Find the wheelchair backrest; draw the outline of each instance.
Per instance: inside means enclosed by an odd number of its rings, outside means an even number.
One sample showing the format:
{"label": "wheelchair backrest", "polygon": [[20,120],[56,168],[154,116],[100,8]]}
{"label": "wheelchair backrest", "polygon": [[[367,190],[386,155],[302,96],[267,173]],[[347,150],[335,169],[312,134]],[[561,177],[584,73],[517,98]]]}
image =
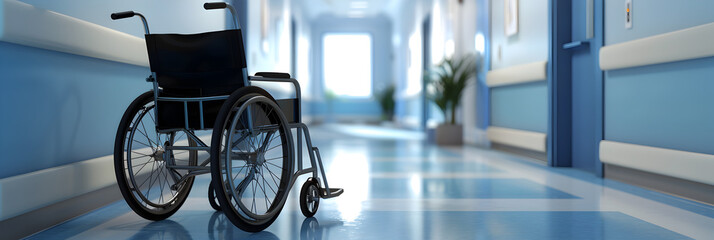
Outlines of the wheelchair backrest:
{"label": "wheelchair backrest", "polygon": [[230,94],[234,90],[244,86],[243,70],[246,66],[245,52],[241,32],[238,28],[238,30],[228,30],[195,34],[149,34],[145,36],[149,57],[151,71],[155,72],[159,86],[163,88],[163,93],[168,96],[187,97],[198,97]]}

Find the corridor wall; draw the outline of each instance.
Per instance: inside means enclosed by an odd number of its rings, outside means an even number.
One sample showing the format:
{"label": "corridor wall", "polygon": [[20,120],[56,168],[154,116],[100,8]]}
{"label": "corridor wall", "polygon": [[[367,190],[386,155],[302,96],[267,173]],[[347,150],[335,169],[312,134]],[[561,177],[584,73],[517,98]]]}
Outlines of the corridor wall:
{"label": "corridor wall", "polygon": [[95,2],[77,1],[26,1],[37,5],[11,0],[2,0],[0,4],[0,107],[0,150],[3,154],[0,172],[0,221],[116,184],[111,156],[117,127],[123,112],[135,97],[152,88],[144,79],[150,74],[140,22],[137,18],[111,22],[110,12],[134,10],[144,13],[149,19],[152,31],[188,32],[217,30],[225,27],[225,12],[206,13],[199,1],[176,3],[171,1],[149,2],[136,0],[128,1],[99,1]]}
{"label": "corridor wall", "polygon": [[548,123],[548,102],[545,68],[548,57],[548,0],[537,0],[533,1],[519,1],[518,18],[518,33],[511,36],[505,36],[504,15],[504,1],[491,1],[491,46],[490,69],[487,75],[487,84],[490,89],[490,125],[487,131],[488,138],[491,142],[545,153],[546,145],[545,141]]}
{"label": "corridor wall", "polygon": [[[269,1],[247,1],[239,3],[247,8],[246,15],[246,22],[241,23],[244,27],[244,37],[246,40],[246,50],[249,74],[253,75],[256,72],[290,72],[291,60],[292,58],[291,53],[290,36],[291,34],[290,23],[292,16],[290,9],[290,2],[287,0],[271,0]],[[278,88],[289,91],[290,85],[280,84]]]}
{"label": "corridor wall", "polygon": [[684,2],[675,2],[663,0],[634,1],[632,9],[633,27],[629,30],[624,27],[625,20],[621,10],[625,0],[605,0],[605,45],[600,52],[600,65],[605,71],[605,140],[600,145],[601,161],[608,164],[714,185],[714,175],[700,169],[714,169],[714,148],[711,144],[714,140],[714,93],[714,82],[711,78],[714,74],[714,47],[711,43],[714,39],[714,16],[709,13],[714,7],[714,1],[696,0]]}

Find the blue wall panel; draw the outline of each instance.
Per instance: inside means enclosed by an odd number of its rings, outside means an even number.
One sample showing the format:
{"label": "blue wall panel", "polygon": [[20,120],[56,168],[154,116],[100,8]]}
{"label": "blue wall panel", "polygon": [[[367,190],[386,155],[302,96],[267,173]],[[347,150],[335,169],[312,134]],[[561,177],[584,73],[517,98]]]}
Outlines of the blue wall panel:
{"label": "blue wall panel", "polygon": [[611,71],[606,73],[605,94],[605,139],[615,141],[704,153],[714,154],[714,82],[712,78],[714,74],[714,58],[701,59]]}
{"label": "blue wall panel", "polygon": [[311,105],[309,114],[314,115],[326,115],[330,114],[347,115],[377,115],[377,116],[381,115],[381,109],[379,105],[374,101],[344,101],[340,100],[333,102],[323,102],[321,101],[308,103]]}
{"label": "blue wall panel", "polygon": [[[711,144],[714,140],[714,108],[711,107],[714,102],[714,83],[711,78],[714,74],[714,57],[609,71],[605,75],[605,139],[615,141],[710,154],[714,154],[714,148]],[[624,24],[625,15],[621,12],[626,0],[605,0],[605,43],[609,45],[665,33],[714,22],[714,15],[710,14],[714,6],[714,1],[706,0],[676,1],[659,0],[633,1],[632,15],[633,21],[632,29],[625,29]]]}
{"label": "blue wall panel", "polygon": [[491,93],[491,125],[494,126],[546,133],[547,132],[548,110],[548,94],[546,82],[532,83],[492,88]]}
{"label": "blue wall panel", "polygon": [[23,46],[0,41],[0,151],[2,155],[2,167],[0,167],[0,178],[8,177],[43,169],[112,154],[117,126],[124,111],[134,98],[144,91],[150,90],[151,86],[143,80],[150,74],[148,68]]}
{"label": "blue wall panel", "polygon": [[[519,27],[517,35],[505,36],[504,18],[504,1],[490,1],[490,27],[489,58],[485,59],[490,63],[490,70],[496,70],[549,59],[548,51],[549,35],[548,0],[538,0],[534,1],[519,1]],[[547,133],[548,127],[548,97],[547,82],[540,82],[490,88],[490,121],[481,121],[493,126]],[[481,25],[480,30],[486,28]]]}

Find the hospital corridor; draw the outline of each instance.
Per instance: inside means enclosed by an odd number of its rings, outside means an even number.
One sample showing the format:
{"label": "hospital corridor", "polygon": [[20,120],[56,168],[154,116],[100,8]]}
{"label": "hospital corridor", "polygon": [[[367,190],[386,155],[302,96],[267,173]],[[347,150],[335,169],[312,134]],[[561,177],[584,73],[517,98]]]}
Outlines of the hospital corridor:
{"label": "hospital corridor", "polygon": [[714,239],[714,46],[714,2],[707,0],[673,1],[657,0],[225,0],[84,1],[0,0],[0,171],[0,239],[649,239]]}

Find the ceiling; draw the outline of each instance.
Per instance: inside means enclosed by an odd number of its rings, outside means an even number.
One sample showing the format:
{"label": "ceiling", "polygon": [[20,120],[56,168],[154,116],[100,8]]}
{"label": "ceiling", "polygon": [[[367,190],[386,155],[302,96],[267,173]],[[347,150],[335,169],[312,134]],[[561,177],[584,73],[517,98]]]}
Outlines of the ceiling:
{"label": "ceiling", "polygon": [[380,14],[385,14],[389,15],[398,8],[403,0],[293,0],[293,4],[298,4],[305,17],[312,19],[324,14],[331,14],[340,17],[351,17],[355,18],[368,17]]}

